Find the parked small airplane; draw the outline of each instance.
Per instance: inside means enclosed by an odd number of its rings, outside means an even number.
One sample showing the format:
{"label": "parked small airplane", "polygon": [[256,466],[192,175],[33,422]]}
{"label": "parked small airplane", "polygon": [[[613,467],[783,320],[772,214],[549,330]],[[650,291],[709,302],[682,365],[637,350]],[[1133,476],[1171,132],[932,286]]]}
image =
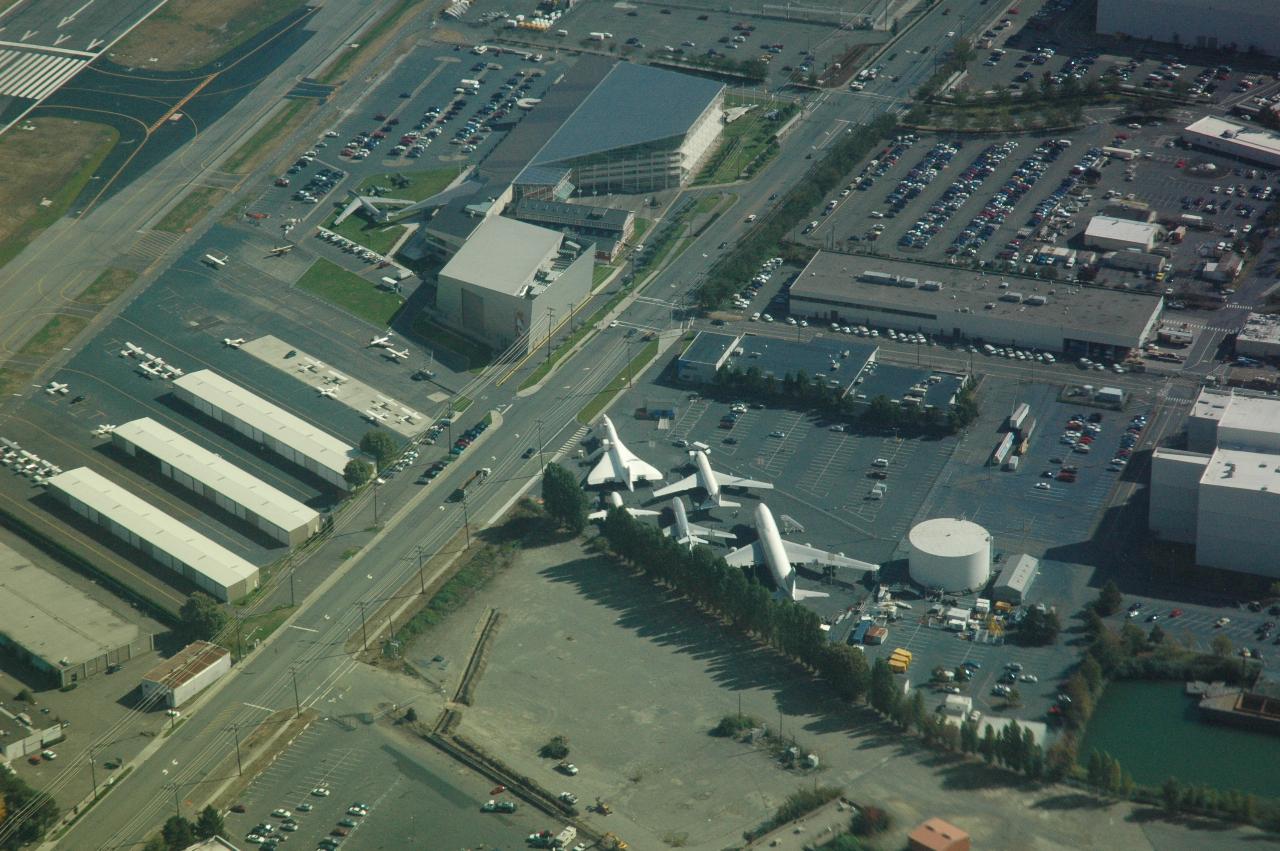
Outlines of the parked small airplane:
{"label": "parked small airplane", "polygon": [[329,387],[320,388],[318,392],[321,397],[334,398],[337,388]]}
{"label": "parked small airplane", "polygon": [[222,342],[225,347],[235,348],[239,348],[246,342],[245,338],[224,338]]}
{"label": "parked small airplane", "polygon": [[269,253],[273,256],[282,256],[290,252],[295,246],[290,244],[281,246],[273,247]]}
{"label": "parked small airplane", "polygon": [[607,494],[607,506],[588,515],[588,519],[595,520],[603,520],[612,508],[623,508],[631,517],[650,516],[657,516],[660,512],[646,509],[626,507],[619,492],[613,490]]}
{"label": "parked small airplane", "polygon": [[377,347],[388,348],[392,346],[391,339],[391,334],[389,331],[388,334],[384,336],[376,336],[370,340],[367,346],[370,347]]}
{"label": "parked small airplane", "polygon": [[671,502],[675,520],[674,524],[663,529],[664,536],[674,536],[677,543],[686,545],[691,549],[696,544],[709,544],[708,538],[723,538],[732,539],[737,536],[729,532],[713,529],[689,522],[682,498],[676,496]]}
{"label": "parked small airplane", "polygon": [[409,356],[409,349],[398,350],[387,348],[383,351],[383,355],[389,359],[398,361],[399,360],[406,360]]}
{"label": "parked small airplane", "polygon": [[66,383],[50,382],[45,389],[45,392],[51,395],[59,394],[66,395],[69,391],[69,387]]}
{"label": "parked small airplane", "polygon": [[707,498],[702,502],[701,507],[737,507],[739,503],[729,501],[724,498],[721,488],[725,486],[764,489],[773,489],[773,484],[714,472],[709,463],[707,449],[696,449],[688,453],[694,459],[697,469],[696,473],[668,486],[654,492],[654,497],[662,497],[681,493],[701,487],[707,492]]}
{"label": "parked small airplane", "polygon": [[851,568],[873,573],[879,570],[878,566],[812,547],[791,542],[781,538],[771,512],[762,501],[756,507],[754,519],[759,538],[754,542],[731,552],[724,558],[727,563],[734,566],[744,566],[763,563],[767,566],[780,594],[792,600],[814,597],[827,597],[828,593],[802,590],[796,587],[795,563],[812,563]]}
{"label": "parked small airplane", "polygon": [[228,258],[224,255],[221,256],[210,253],[204,255],[203,260],[208,264],[215,267],[220,268],[226,265]]}
{"label": "parked small airplane", "polygon": [[604,455],[588,476],[588,485],[597,485],[612,481],[624,484],[634,492],[635,481],[662,481],[663,475],[658,469],[640,459],[627,449],[618,438],[613,424],[606,414],[600,418],[604,428],[605,436],[602,440]]}

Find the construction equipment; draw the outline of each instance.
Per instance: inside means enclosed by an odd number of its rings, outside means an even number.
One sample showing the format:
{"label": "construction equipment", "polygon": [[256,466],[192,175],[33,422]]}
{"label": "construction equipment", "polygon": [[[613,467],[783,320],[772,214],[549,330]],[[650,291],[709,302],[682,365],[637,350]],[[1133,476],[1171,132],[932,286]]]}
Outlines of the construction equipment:
{"label": "construction equipment", "polygon": [[610,815],[612,811],[611,807],[599,797],[597,797],[595,803],[595,811],[601,815]]}
{"label": "construction equipment", "polygon": [[606,851],[622,851],[629,848],[628,844],[615,834],[609,831],[602,838],[600,847]]}

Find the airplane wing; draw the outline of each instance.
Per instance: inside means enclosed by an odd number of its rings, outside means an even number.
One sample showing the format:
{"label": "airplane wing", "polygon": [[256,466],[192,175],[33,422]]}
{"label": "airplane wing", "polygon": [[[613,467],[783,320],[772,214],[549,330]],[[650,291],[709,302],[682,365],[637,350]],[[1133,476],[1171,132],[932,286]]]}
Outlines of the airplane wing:
{"label": "airplane wing", "polygon": [[759,540],[730,552],[725,558],[727,564],[741,567],[764,563],[764,553]]}
{"label": "airplane wing", "polygon": [[658,498],[674,494],[682,493],[693,489],[699,486],[698,476],[695,474],[684,478],[672,484],[655,491],[654,490],[653,497]]}
{"label": "airplane wing", "polygon": [[643,479],[650,482],[663,481],[664,474],[652,465],[640,459],[623,445],[617,445],[616,450],[622,462],[630,473],[631,481]]}
{"label": "airplane wing", "polygon": [[723,487],[736,487],[762,489],[773,489],[774,485],[770,483],[739,477],[713,471],[720,486]]}
{"label": "airplane wing", "polygon": [[687,527],[690,534],[695,536],[733,539],[737,536],[730,532],[705,527],[698,524],[691,523],[687,523]]}
{"label": "airplane wing", "polygon": [[601,459],[588,475],[587,484],[596,485],[614,481],[619,481],[625,478],[625,472],[615,468],[612,453],[606,451]]}
{"label": "airplane wing", "polygon": [[587,516],[589,520],[603,520],[607,515],[609,509],[602,509],[589,513]]}
{"label": "airplane wing", "polygon": [[867,571],[878,571],[878,566],[816,548],[791,542],[784,539],[782,543],[787,559],[794,564],[802,564],[817,563],[841,567],[852,568]]}
{"label": "airplane wing", "polygon": [[662,512],[654,510],[628,507],[624,509],[633,517],[650,516],[657,516]]}
{"label": "airplane wing", "polygon": [[826,592],[812,591],[796,588],[793,592],[793,599],[798,600],[808,598],[822,598],[831,596]]}

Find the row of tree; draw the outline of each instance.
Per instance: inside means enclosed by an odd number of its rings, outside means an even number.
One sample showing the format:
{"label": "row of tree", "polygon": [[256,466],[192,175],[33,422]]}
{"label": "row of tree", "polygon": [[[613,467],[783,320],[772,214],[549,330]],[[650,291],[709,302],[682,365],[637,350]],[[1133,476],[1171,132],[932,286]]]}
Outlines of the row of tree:
{"label": "row of tree", "polygon": [[[59,818],[59,809],[51,796],[34,789],[18,776],[0,770],[0,838],[0,851],[14,851],[24,846],[38,843],[42,840],[46,832]],[[21,825],[11,831],[7,818],[23,818]]]}
{"label": "row of tree", "polygon": [[143,851],[182,851],[198,841],[224,835],[225,827],[222,815],[211,806],[206,806],[199,814],[195,823],[179,815],[171,816],[163,826],[160,834],[151,838],[143,847]]}

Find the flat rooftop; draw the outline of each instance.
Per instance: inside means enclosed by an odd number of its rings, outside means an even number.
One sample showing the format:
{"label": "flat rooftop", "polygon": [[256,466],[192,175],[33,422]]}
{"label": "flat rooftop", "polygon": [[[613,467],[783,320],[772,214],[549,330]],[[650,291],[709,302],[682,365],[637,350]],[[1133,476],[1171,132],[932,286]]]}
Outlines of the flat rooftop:
{"label": "flat rooftop", "polygon": [[357,455],[355,449],[316,426],[298,417],[211,370],[206,369],[189,373],[175,380],[175,384],[215,408],[230,414],[260,432],[269,435],[281,444],[289,446],[308,458],[340,475],[350,459]]}
{"label": "flat rooftop", "polygon": [[1086,238],[1100,238],[1124,240],[1128,242],[1145,244],[1153,240],[1162,229],[1160,225],[1111,216],[1095,215],[1090,220],[1084,232]]}
{"label": "flat rooftop", "polygon": [[738,336],[705,331],[699,331],[685,351],[681,354],[679,359],[684,362],[694,364],[709,364],[713,365],[719,362],[726,352],[737,346],[741,338]]}
{"label": "flat rooftop", "polygon": [[[804,373],[839,382],[847,388],[862,373],[868,362],[874,358],[878,350],[877,346],[845,340],[816,338],[808,342],[797,342],[769,337],[746,335],[739,343],[745,354],[731,361],[731,365],[743,371],[756,366],[764,376],[772,375],[780,381],[788,374]],[[845,351],[850,352],[847,358],[842,356]]]}
{"label": "flat rooftop", "polygon": [[[861,381],[854,389],[861,401],[868,401],[882,395],[892,400],[900,401],[914,387],[924,387],[924,406],[946,409],[963,385],[964,376],[908,366],[875,362],[863,373]],[[930,381],[931,376],[938,376],[941,381]]]}
{"label": "flat rooftop", "polygon": [[539,271],[550,272],[551,262],[556,258],[564,237],[560,232],[495,215],[481,223],[440,273],[440,277],[448,277],[479,287],[512,296],[522,296]]}
{"label": "flat rooftop", "polygon": [[63,658],[77,664],[133,642],[138,637],[138,627],[121,619],[112,611],[54,575],[34,565],[22,555],[9,547],[0,545],[0,631],[11,641],[56,669]]}
{"label": "flat rooftop", "polygon": [[1219,448],[1210,456],[1201,480],[1202,485],[1257,492],[1280,494],[1280,454]]}
{"label": "flat rooftop", "polygon": [[200,446],[150,418],[143,418],[116,426],[113,435],[142,450],[281,529],[292,530],[311,524],[319,516],[316,511],[231,463],[224,458]]}
{"label": "flat rooftop", "polygon": [[172,689],[184,684],[229,654],[228,650],[217,645],[203,641],[197,641],[187,646],[173,656],[157,665],[141,678],[162,685]]}
{"label": "flat rooftop", "polygon": [[[1012,323],[1031,322],[1079,331],[1094,331],[1136,335],[1145,329],[1162,305],[1162,298],[1116,290],[1091,287],[1073,287],[1061,282],[1009,278],[967,270],[921,265],[884,258],[875,258],[818,251],[790,288],[791,298],[827,299],[852,308],[863,304],[877,310],[907,310],[936,321],[963,309]],[[878,284],[858,280],[864,272],[878,272],[916,278],[919,282],[936,281],[941,287],[936,290]],[[1020,293],[1023,297],[1044,296],[1046,304],[1034,305],[999,300],[1010,291]],[[1004,279],[1010,284],[1006,290],[998,286]]]}
{"label": "flat rooftop", "polygon": [[64,493],[127,530],[141,540],[196,570],[218,584],[229,587],[257,575],[259,568],[87,467],[79,467],[47,479],[48,486]]}
{"label": "flat rooftop", "polygon": [[1221,428],[1268,433],[1280,432],[1280,400],[1263,396],[1247,395],[1234,391],[1226,391],[1203,387],[1194,404],[1190,415],[1195,418],[1218,421]]}
{"label": "flat rooftop", "polygon": [[1280,316],[1250,313],[1247,318],[1245,327],[1238,332],[1238,339],[1263,343],[1280,344]]}
{"label": "flat rooftop", "polygon": [[1254,125],[1246,125],[1211,116],[1205,116],[1184,128],[1184,132],[1195,135],[1214,138],[1221,142],[1230,144],[1271,157],[1280,156],[1280,134],[1268,129]]}

